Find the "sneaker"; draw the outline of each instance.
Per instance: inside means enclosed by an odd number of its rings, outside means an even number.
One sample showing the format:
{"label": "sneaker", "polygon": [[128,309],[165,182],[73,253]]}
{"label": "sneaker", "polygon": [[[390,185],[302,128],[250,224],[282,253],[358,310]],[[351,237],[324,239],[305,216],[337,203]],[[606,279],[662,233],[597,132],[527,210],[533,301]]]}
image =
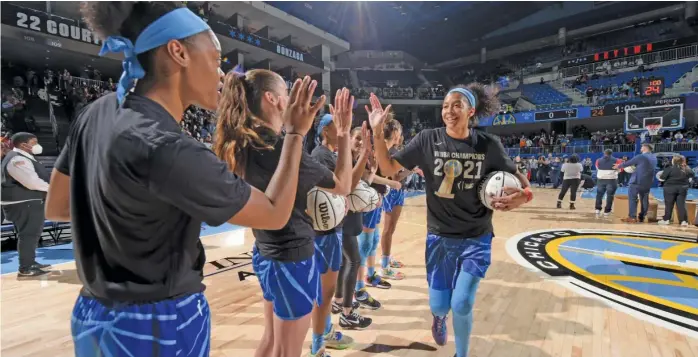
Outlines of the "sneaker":
{"label": "sneaker", "polygon": [[595,210],[595,215],[597,219],[601,218],[601,210],[597,210],[599,209]]}
{"label": "sneaker", "polygon": [[381,274],[383,278],[393,280],[403,280],[406,276],[402,273],[392,269],[393,268],[388,268],[386,269],[382,269],[382,270]]}
{"label": "sneaker", "polygon": [[[331,310],[332,314],[340,314],[343,310],[343,306],[339,304],[335,301],[332,302]],[[352,310],[354,309],[358,309],[360,304],[356,301],[353,301],[352,304]]]}
{"label": "sneaker", "polygon": [[327,353],[326,353],[325,349],[323,346],[316,354],[312,354],[312,352],[310,352],[308,353],[308,357],[332,357]]}
{"label": "sneaker", "polygon": [[576,210],[575,205],[575,203],[570,203],[569,208],[571,210]]}
{"label": "sneaker", "polygon": [[626,217],[621,219],[621,221],[625,223],[630,223],[630,224],[634,223],[638,223],[638,220],[636,218],[630,217]]}
{"label": "sneaker", "polygon": [[325,347],[332,349],[343,350],[349,348],[355,342],[351,337],[347,336],[342,333],[335,330],[335,325],[333,324],[330,331],[324,336]]}
{"label": "sneaker", "polygon": [[669,225],[671,222],[667,220],[661,220],[656,223],[659,225]]}
{"label": "sneaker", "polygon": [[368,327],[373,323],[371,318],[364,317],[360,315],[353,309],[348,316],[341,312],[339,319],[339,326],[345,329],[357,329],[361,330]]}
{"label": "sneaker", "polygon": [[374,272],[373,276],[369,277],[368,275],[366,278],[366,284],[371,286],[374,287],[382,289],[389,289],[393,286],[388,282],[381,278],[382,277]]}
{"label": "sneaker", "polygon": [[689,225],[690,224],[686,221],[682,221],[680,224],[681,227],[688,227]]}
{"label": "sneaker", "polygon": [[371,310],[375,310],[379,309],[382,305],[380,302],[371,297],[371,295],[367,292],[365,288],[360,289],[362,290],[355,292],[355,300],[359,303],[361,308],[369,309]]}
{"label": "sneaker", "polygon": [[18,276],[25,276],[29,277],[38,276],[44,275],[50,273],[47,271],[45,271],[35,267],[33,265],[28,268],[20,268],[18,271]]}
{"label": "sneaker", "polygon": [[41,264],[37,262],[33,262],[35,263],[31,266],[39,269],[46,269],[51,267],[51,265],[49,264]]}
{"label": "sneaker", "polygon": [[556,208],[561,209],[562,207],[561,203],[562,202],[558,201],[556,207]]}
{"label": "sneaker", "polygon": [[447,317],[449,316],[440,317],[433,315],[432,329],[432,335],[434,340],[437,345],[442,346],[446,345],[447,341]]}
{"label": "sneaker", "polygon": [[604,218],[607,218],[611,216],[611,212],[604,212],[603,214]]}
{"label": "sneaker", "polygon": [[393,257],[391,257],[390,260],[389,264],[391,268],[400,269],[398,268],[403,268],[405,265],[400,261]]}

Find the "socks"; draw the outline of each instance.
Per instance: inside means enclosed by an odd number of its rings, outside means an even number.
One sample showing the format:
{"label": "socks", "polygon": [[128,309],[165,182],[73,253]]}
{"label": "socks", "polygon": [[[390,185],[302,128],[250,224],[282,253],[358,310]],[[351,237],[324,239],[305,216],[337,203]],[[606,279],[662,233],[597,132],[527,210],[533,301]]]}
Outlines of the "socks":
{"label": "socks", "polygon": [[368,267],[367,268],[367,276],[369,277],[373,277],[375,273],[375,268],[372,266]]}
{"label": "socks", "polygon": [[329,314],[326,319],[326,326],[323,335],[327,335],[331,330],[332,324],[331,320],[331,316]]}
{"label": "socks", "polygon": [[451,308],[453,311],[453,321],[455,341],[457,357],[467,357],[470,337],[472,331],[473,319],[473,307],[475,300],[476,291],[479,284],[480,278],[474,276],[465,272],[461,271],[458,276],[451,301]]}
{"label": "socks", "polygon": [[389,267],[390,257],[390,256],[383,255],[381,259],[381,265],[382,269],[386,269]]}
{"label": "socks", "polygon": [[324,346],[324,336],[322,335],[313,333],[312,335],[311,354],[313,355],[317,354],[320,349]]}
{"label": "socks", "polygon": [[355,291],[359,291],[365,287],[365,284],[364,279],[357,279],[357,281],[355,287]]}

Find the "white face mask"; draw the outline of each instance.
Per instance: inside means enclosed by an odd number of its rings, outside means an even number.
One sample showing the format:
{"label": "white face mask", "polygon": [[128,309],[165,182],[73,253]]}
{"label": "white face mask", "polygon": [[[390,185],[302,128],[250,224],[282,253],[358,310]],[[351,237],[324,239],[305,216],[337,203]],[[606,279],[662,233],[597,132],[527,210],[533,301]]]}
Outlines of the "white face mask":
{"label": "white face mask", "polygon": [[37,144],[33,146],[31,151],[33,155],[40,155],[43,151],[43,149],[41,145],[39,144]]}

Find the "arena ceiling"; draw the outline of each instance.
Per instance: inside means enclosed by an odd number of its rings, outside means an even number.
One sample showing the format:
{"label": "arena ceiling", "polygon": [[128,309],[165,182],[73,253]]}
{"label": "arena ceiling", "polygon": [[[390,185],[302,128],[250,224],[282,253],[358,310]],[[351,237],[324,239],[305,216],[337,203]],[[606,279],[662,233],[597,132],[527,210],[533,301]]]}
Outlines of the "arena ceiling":
{"label": "arena ceiling", "polygon": [[679,3],[678,1],[644,2],[619,2],[604,2],[604,7],[575,17],[549,22],[504,36],[495,36],[484,39],[486,35],[513,22],[551,6],[560,6],[561,1],[535,2],[513,2],[509,1],[491,2],[457,1],[453,2],[431,1],[389,1],[313,2],[293,1],[289,2],[271,1],[267,3],[350,42],[352,49],[403,50],[428,63],[433,64],[467,55],[479,53],[481,47],[496,48],[555,34],[560,27],[565,27],[569,30],[583,27]]}

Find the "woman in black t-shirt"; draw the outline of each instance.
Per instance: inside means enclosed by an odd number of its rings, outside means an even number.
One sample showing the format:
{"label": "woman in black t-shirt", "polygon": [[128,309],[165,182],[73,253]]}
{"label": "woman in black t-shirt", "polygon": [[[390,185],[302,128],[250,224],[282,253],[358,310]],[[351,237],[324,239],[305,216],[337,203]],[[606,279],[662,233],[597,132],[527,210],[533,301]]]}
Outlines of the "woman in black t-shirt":
{"label": "woman in black t-shirt", "polygon": [[[299,180],[293,209],[286,225],[278,230],[254,230],[253,267],[261,286],[264,299],[265,328],[256,356],[299,356],[310,322],[310,313],[322,300],[318,266],[316,262],[312,222],[306,211],[307,205],[307,193],[316,186],[329,192],[341,195],[348,195],[351,188],[351,172],[347,170],[343,177],[338,177],[331,171],[304,152],[300,160]],[[242,177],[255,188],[263,189],[274,183],[271,174],[280,161],[281,145],[295,133],[282,134],[282,121],[291,108],[287,108],[287,102],[297,100],[293,97],[309,98],[318,84],[314,81],[304,92],[292,91],[290,99],[287,93],[286,84],[281,76],[268,70],[253,70],[243,73],[234,71],[226,75],[219,107],[214,152],[226,160],[231,170]],[[353,99],[346,88],[335,95],[335,106],[329,106],[337,129],[339,160],[350,160],[349,135]],[[322,99],[312,108],[316,113],[323,103]],[[324,356],[324,349],[317,352],[316,356]],[[332,338],[341,339],[341,333],[336,333]]]}
{"label": "woman in black t-shirt", "polygon": [[492,198],[494,209],[509,211],[532,199],[529,181],[517,169],[498,138],[476,128],[478,117],[495,113],[499,107],[496,94],[479,83],[452,88],[445,97],[442,107],[442,115],[445,128],[423,130],[402,150],[391,157],[383,138],[383,128],[387,115],[376,96],[371,95],[371,108],[366,107],[374,136],[374,143],[380,168],[385,175],[393,175],[403,169],[423,168],[427,185],[426,192],[428,233],[425,254],[430,308],[433,314],[432,335],[438,345],[445,345],[447,338],[446,317],[453,310],[453,322],[457,357],[467,356],[470,335],[473,325],[473,307],[478,284],[485,275],[491,260],[491,241],[493,237],[492,212],[479,201],[478,187],[482,179],[492,172],[503,171],[516,175],[526,189],[505,188],[505,196]]}
{"label": "woman in black t-shirt", "polygon": [[686,205],[686,199],[691,179],[694,177],[694,172],[686,165],[684,156],[677,155],[672,158],[671,165],[663,170],[659,178],[664,184],[663,189],[665,204],[665,213],[663,219],[658,222],[659,225],[668,225],[671,223],[674,207],[676,205],[679,217],[678,218],[680,225],[686,227],[688,226],[688,219]]}

